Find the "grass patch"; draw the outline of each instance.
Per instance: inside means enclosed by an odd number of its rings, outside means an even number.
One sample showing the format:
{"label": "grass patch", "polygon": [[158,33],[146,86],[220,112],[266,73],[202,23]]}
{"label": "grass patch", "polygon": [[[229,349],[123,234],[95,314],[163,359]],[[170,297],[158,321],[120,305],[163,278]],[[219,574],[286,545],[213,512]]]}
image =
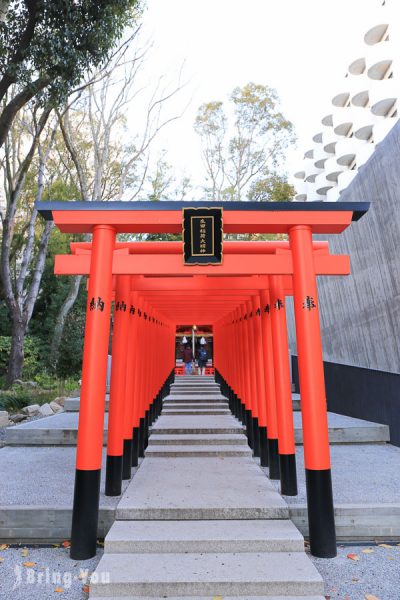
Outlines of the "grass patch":
{"label": "grass patch", "polygon": [[[57,380],[46,374],[41,374],[32,379],[37,386],[16,383],[10,388],[6,390],[0,389],[0,410],[5,410],[11,413],[17,412],[26,406],[33,404],[40,404],[48,403],[58,397],[70,395],[72,391],[79,389],[79,382],[73,379],[65,380]],[[0,380],[0,388],[2,382]]]}

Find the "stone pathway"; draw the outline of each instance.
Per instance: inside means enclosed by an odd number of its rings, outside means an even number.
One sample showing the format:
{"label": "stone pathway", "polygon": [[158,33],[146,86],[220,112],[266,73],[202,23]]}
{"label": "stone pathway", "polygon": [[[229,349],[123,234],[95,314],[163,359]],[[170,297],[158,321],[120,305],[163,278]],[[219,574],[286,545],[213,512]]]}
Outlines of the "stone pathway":
{"label": "stone pathway", "polygon": [[163,413],[153,427],[145,458],[116,509],[116,519],[105,540],[104,554],[96,570],[91,587],[90,599],[155,598],[209,598],[222,597],[292,600],[323,600],[324,585],[321,577],[305,553],[302,536],[290,520],[288,506],[251,456],[241,424],[227,411],[226,401],[212,379],[178,378],[164,404]]}

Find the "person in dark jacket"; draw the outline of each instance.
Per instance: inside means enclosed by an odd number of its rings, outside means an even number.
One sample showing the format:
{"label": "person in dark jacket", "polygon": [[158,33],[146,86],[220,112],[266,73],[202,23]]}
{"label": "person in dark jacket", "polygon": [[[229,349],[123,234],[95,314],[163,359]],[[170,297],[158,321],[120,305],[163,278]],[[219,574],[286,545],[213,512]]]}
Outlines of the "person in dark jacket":
{"label": "person in dark jacket", "polygon": [[198,374],[204,376],[205,374],[205,369],[207,362],[208,358],[207,351],[204,346],[203,344],[199,349],[197,358],[198,362]]}
{"label": "person in dark jacket", "polygon": [[192,351],[190,345],[187,345],[184,349],[182,355],[183,353],[183,361],[185,364],[185,374],[190,376],[191,372],[193,359],[194,359]]}

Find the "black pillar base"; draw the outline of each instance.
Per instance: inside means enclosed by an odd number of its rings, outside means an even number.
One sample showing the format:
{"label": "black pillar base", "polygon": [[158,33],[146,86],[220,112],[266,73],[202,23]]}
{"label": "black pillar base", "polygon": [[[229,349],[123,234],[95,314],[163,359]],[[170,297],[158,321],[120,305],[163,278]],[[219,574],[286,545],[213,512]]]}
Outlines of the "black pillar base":
{"label": "black pillar base", "polygon": [[139,453],[139,429],[140,428],[136,427],[132,429],[132,447],[131,466],[133,467],[137,467],[138,465]]}
{"label": "black pillar base", "polygon": [[246,410],[246,433],[248,440],[248,444],[252,449],[254,444],[253,439],[253,427],[251,411],[250,410]]}
{"label": "black pillar base", "polygon": [[309,529],[310,551],[313,556],[324,558],[334,558],[337,554],[335,525],[331,475],[331,470],[315,470],[305,469],[306,481],[308,513]]}
{"label": "black pillar base", "polygon": [[144,457],[144,418],[140,418],[139,427],[139,457],[142,458]]}
{"label": "black pillar base", "polygon": [[259,457],[260,455],[260,436],[258,423],[258,419],[257,417],[253,417],[252,421],[253,431],[253,453],[255,457]]}
{"label": "black pillar base", "polygon": [[297,482],[296,463],[296,459],[295,454],[291,454],[285,455],[281,454],[279,457],[280,468],[281,490],[281,495],[294,496],[298,495]]}
{"label": "black pillar base", "polygon": [[269,466],[269,478],[275,480],[281,479],[280,478],[279,456],[278,453],[278,439],[268,439],[268,444]]}
{"label": "black pillar base", "polygon": [[149,433],[150,419],[149,414],[149,410],[147,410],[145,414],[144,425],[144,450],[146,449],[148,445]]}
{"label": "black pillar base", "polygon": [[240,405],[240,419],[243,425],[246,426],[246,411],[245,404],[241,402]]}
{"label": "black pillar base", "polygon": [[121,495],[122,487],[122,466],[123,460],[122,456],[111,456],[107,455],[106,464],[106,470],[105,493],[106,496],[117,496]]}
{"label": "black pillar base", "polygon": [[70,557],[74,560],[84,560],[92,558],[96,555],[96,551],[98,520],[99,507],[100,485],[101,469],[95,470],[82,470],[76,469],[72,521],[71,540]]}
{"label": "black pillar base", "polygon": [[268,449],[267,428],[265,427],[259,427],[260,441],[260,466],[263,467],[267,467],[269,463],[268,458]]}
{"label": "black pillar base", "polygon": [[123,455],[122,478],[125,480],[131,478],[132,448],[132,439],[124,439],[123,446]]}

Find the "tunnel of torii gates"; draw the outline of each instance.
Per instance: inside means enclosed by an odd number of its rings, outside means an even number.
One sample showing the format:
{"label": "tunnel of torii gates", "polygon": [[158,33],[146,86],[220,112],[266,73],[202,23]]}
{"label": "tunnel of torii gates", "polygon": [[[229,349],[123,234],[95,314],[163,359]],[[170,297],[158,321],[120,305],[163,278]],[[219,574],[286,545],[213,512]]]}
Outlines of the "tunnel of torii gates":
{"label": "tunnel of torii gates", "polygon": [[106,495],[121,495],[121,479],[129,479],[148,443],[149,429],[161,412],[163,400],[174,377],[176,326],[183,323],[207,323],[213,326],[215,373],[234,415],[243,423],[251,447],[263,466],[269,466],[270,479],[280,479],[282,495],[297,495],[297,488],[291,384],[285,309],[287,297],[293,296],[296,330],[306,477],[310,547],[313,555],[320,557],[336,556],[336,544],[325,389],[316,276],[350,274],[349,256],[329,254],[328,242],[312,240],[312,234],[339,234],[368,210],[369,203],[298,203],[221,203],[224,233],[288,233],[288,241],[223,242],[223,262],[218,265],[185,265],[182,259],[182,242],[116,242],[119,233],[182,233],[182,209],[188,206],[208,210],[216,204],[172,202],[40,202],[35,206],[45,219],[52,220],[62,233],[92,233],[92,243],[71,243],[71,254],[56,256],[54,272],[58,275],[85,275],[89,277],[84,344],[71,541],[71,558],[87,559],[95,555],[97,534],[105,406],[107,363],[111,308],[114,301],[114,316],[105,491]]}

